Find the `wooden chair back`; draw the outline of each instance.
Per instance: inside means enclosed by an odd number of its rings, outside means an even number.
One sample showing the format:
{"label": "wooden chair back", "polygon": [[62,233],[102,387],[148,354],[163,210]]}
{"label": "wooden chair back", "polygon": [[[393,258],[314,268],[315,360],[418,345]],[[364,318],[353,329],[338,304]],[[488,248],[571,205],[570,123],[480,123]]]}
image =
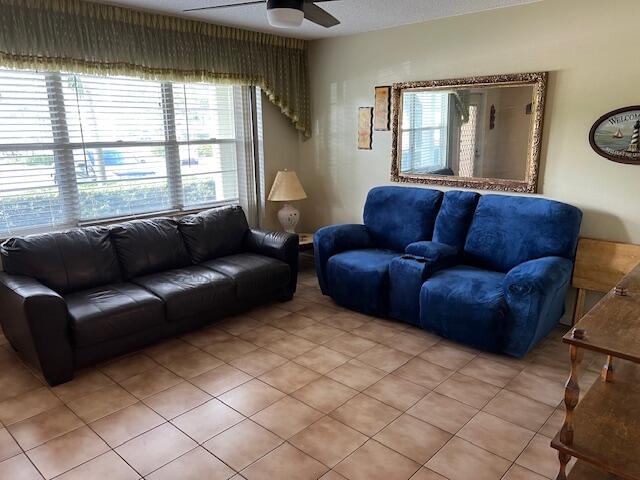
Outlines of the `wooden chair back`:
{"label": "wooden chair back", "polygon": [[574,325],[582,316],[586,291],[592,291],[606,293],[616,286],[624,276],[628,274],[640,261],[640,245],[600,240],[588,238],[579,238],[572,281],[572,286],[578,289],[573,320]]}

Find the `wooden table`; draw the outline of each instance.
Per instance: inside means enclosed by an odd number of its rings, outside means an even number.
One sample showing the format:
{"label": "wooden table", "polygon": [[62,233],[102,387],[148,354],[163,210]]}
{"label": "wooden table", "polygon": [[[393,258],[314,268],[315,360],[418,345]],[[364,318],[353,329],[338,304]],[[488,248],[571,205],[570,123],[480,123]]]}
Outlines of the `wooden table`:
{"label": "wooden table", "polygon": [[[565,388],[566,417],[561,430],[552,441],[551,446],[559,451],[560,470],[556,480],[594,480],[613,479],[640,480],[640,265],[638,265],[590,311],[576,325],[562,340],[570,346],[571,372]],[[581,348],[605,354],[607,358],[601,377],[586,393],[580,403],[579,370],[582,353]],[[567,465],[573,456],[578,459],[576,465],[567,476]]]}
{"label": "wooden table", "polygon": [[298,235],[299,241],[298,239],[298,243],[300,246],[301,251],[304,247],[313,246],[313,233],[299,233]]}
{"label": "wooden table", "polygon": [[577,249],[574,270],[572,278],[572,285],[577,291],[573,320],[574,325],[582,316],[587,291],[606,293],[616,286],[624,276],[628,274],[640,261],[640,245],[607,241],[580,237]]}
{"label": "wooden table", "polygon": [[314,237],[312,233],[300,233],[298,234],[299,238],[299,247],[301,251],[313,248],[313,237]]}

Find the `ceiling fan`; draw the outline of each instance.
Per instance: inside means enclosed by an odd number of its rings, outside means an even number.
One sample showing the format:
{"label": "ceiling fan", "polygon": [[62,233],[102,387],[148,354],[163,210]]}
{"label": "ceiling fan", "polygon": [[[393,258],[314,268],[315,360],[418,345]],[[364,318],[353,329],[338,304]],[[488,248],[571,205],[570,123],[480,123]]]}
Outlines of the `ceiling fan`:
{"label": "ceiling fan", "polygon": [[267,17],[271,26],[282,28],[288,28],[299,27],[305,18],[310,21],[326,28],[340,24],[339,20],[334,17],[325,10],[314,4],[324,2],[336,0],[253,0],[236,3],[203,7],[186,9],[182,12],[188,12],[254,5],[266,3],[267,11]]}

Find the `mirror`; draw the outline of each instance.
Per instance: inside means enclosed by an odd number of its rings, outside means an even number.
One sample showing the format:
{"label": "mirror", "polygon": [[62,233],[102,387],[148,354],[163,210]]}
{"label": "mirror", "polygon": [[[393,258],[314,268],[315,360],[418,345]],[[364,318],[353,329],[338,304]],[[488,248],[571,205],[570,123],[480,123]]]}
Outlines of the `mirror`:
{"label": "mirror", "polygon": [[392,86],[393,108],[392,112],[393,136],[392,180],[402,182],[439,184],[449,186],[535,193],[536,189],[547,73],[530,73],[420,82],[397,83]]}

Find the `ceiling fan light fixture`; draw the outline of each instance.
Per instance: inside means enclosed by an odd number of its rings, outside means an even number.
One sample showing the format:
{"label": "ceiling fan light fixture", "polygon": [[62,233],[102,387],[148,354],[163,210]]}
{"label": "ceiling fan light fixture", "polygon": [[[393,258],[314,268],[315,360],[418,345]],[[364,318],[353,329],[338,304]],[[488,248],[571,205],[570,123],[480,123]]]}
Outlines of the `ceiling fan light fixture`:
{"label": "ceiling fan light fixture", "polygon": [[267,5],[267,16],[269,24],[275,27],[282,28],[293,28],[298,27],[303,24],[304,14],[302,7],[302,1],[292,0],[268,0]]}

